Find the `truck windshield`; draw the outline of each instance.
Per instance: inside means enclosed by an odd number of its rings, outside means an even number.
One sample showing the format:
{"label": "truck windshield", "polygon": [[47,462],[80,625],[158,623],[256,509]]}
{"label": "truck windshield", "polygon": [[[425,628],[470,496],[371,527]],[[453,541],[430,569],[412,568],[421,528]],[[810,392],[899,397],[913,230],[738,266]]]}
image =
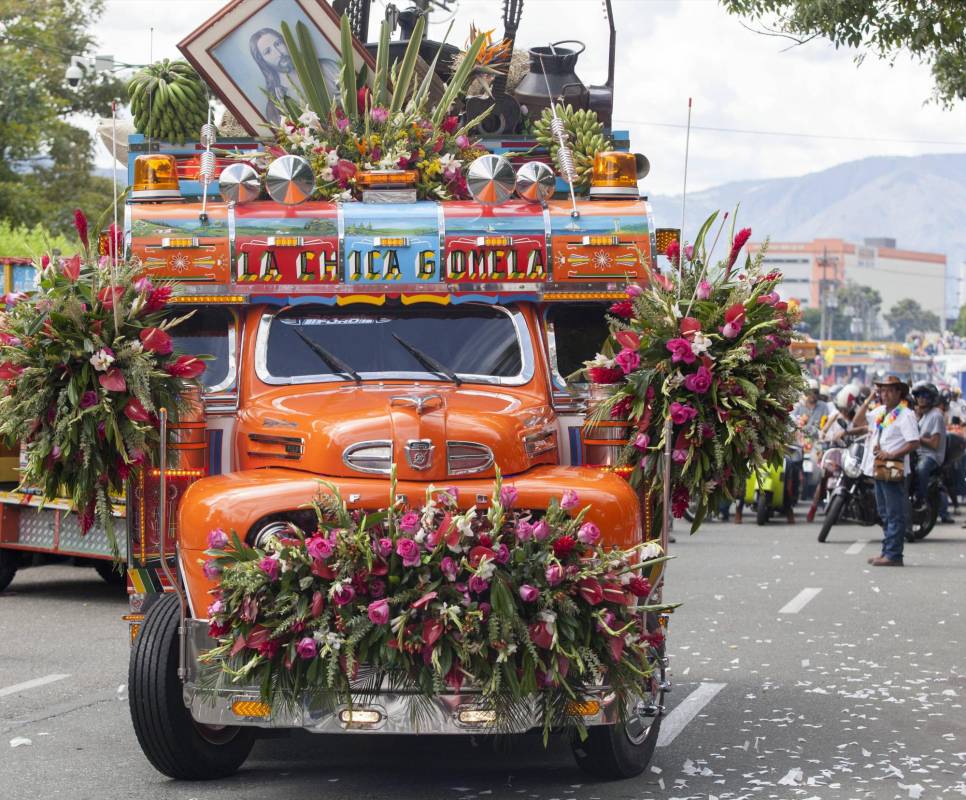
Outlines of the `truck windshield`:
{"label": "truck windshield", "polygon": [[287,310],[263,320],[259,338],[260,360],[269,381],[310,380],[315,377],[345,378],[343,374],[329,366],[306,346],[302,336],[321,346],[365,378],[391,377],[448,380],[444,375],[431,370],[412,352],[399,344],[399,338],[446,367],[465,381],[517,378],[524,370],[520,338],[511,313],[502,308],[477,305],[446,306],[416,304],[411,306],[387,307],[377,309],[302,307]]}
{"label": "truck windshield", "polygon": [[169,317],[176,318],[189,314],[193,309],[194,314],[170,331],[175,351],[180,354],[205,355],[212,357],[206,363],[206,369],[199,379],[206,391],[220,391],[232,382],[233,372],[231,345],[231,335],[234,325],[234,317],[228,309],[220,307],[178,307],[169,312]]}

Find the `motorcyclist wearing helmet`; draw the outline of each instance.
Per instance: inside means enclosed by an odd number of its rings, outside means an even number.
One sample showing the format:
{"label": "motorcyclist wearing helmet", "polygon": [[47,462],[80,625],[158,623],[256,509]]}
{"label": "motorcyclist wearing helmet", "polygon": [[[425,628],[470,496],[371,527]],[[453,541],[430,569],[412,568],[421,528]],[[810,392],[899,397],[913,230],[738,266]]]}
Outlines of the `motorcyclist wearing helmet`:
{"label": "motorcyclist wearing helmet", "polygon": [[[918,494],[917,502],[926,503],[927,489],[931,476],[942,467],[945,457],[947,432],[944,413],[940,407],[940,392],[934,384],[926,382],[919,382],[913,386],[911,393],[915,400],[920,434],[920,445],[917,451],[918,462],[916,469],[917,490]],[[948,512],[948,500],[943,496],[940,511],[941,521],[948,523],[953,521]]]}

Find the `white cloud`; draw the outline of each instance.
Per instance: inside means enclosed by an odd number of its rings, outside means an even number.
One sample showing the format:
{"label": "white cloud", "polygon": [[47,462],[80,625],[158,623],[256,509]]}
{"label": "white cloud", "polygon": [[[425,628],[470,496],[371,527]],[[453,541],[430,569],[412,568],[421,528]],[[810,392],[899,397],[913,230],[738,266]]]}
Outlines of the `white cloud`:
{"label": "white cloud", "polygon": [[[700,189],[733,180],[801,174],[870,155],[905,155],[966,150],[966,105],[950,112],[926,103],[933,87],[928,67],[901,56],[892,66],[871,56],[859,67],[850,51],[838,51],[822,40],[789,49],[786,40],[754,34],[712,0],[614,0],[618,32],[615,127],[630,129],[632,146],[649,157],[653,170],[644,187],[651,193],[680,193],[684,153],[684,130],[656,124],[684,124],[688,97],[693,97],[693,125],[859,137],[860,141],[746,134],[693,130],[688,189]],[[153,27],[153,58],[177,57],[176,43],[224,6],[220,0],[107,0],[105,14],[96,27],[102,51],[132,64],[147,61]],[[588,45],[576,68],[585,84],[602,84],[606,77],[607,30],[598,0],[527,0],[517,45],[529,46],[576,37]],[[450,40],[460,44],[471,22],[501,31],[500,4],[492,0],[462,0]],[[871,139],[946,140],[961,144],[893,143]],[[442,36],[446,26],[430,26],[430,36]],[[374,2],[372,13],[376,19],[383,8]]]}

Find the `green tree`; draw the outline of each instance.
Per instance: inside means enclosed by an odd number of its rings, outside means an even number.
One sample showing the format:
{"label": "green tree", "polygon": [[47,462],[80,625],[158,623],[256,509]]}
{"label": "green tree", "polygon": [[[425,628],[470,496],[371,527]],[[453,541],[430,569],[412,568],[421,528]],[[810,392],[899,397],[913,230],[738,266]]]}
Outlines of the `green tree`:
{"label": "green tree", "polygon": [[[881,309],[882,299],[878,290],[852,282],[848,282],[836,290],[837,305],[833,322],[833,338],[840,339],[863,340],[872,338],[875,321]],[[853,323],[859,320],[858,330],[853,330]]]}
{"label": "green tree", "polygon": [[953,333],[961,337],[966,337],[966,306],[961,306],[958,317],[952,329]]}
{"label": "green tree", "polygon": [[938,315],[921,307],[917,301],[907,298],[896,303],[884,317],[885,321],[892,327],[895,340],[901,342],[905,341],[908,335],[914,331],[924,332],[940,330],[940,320]]}
{"label": "green tree", "polygon": [[0,0],[0,217],[18,226],[32,227],[40,223],[56,234],[70,232],[73,208],[80,207],[94,219],[111,203],[111,181],[92,175],[92,139],[87,132],[68,123],[65,118],[78,114],[109,115],[111,99],[123,96],[123,85],[113,77],[88,72],[77,88],[68,87],[64,76],[72,55],[90,54],[94,41],[88,32],[103,10],[102,0]]}
{"label": "green tree", "polygon": [[60,235],[53,235],[47,230],[39,225],[33,228],[15,227],[7,221],[0,221],[0,258],[30,258],[36,261],[45,253],[51,253],[57,251],[64,255],[71,255],[78,250],[80,246],[76,238],[70,238]]}
{"label": "green tree", "polygon": [[851,47],[859,50],[858,62],[869,52],[890,61],[903,51],[931,66],[935,87],[934,98],[948,107],[966,97],[966,2],[962,0],[720,0],[730,13],[745,17],[765,27],[764,33],[783,35],[802,43],[813,38],[822,37],[829,39],[838,47]]}

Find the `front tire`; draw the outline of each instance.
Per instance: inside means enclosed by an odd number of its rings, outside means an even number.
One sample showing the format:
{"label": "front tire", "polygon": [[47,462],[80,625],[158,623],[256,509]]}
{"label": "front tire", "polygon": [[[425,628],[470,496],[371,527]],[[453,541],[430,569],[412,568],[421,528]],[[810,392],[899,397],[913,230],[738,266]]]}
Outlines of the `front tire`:
{"label": "front tire", "polygon": [[179,654],[178,630],[180,613],[178,596],[166,593],[150,610],[132,648],[128,676],[130,713],[137,738],[146,757],[157,770],[171,778],[187,780],[202,780],[222,778],[234,774],[247,757],[254,743],[254,731],[248,728],[226,727],[215,730],[195,723],[183,702],[181,681],[177,674]]}
{"label": "front tire", "polygon": [[837,522],[840,516],[847,497],[843,494],[837,494],[831,500],[818,536],[818,541],[824,544],[832,528]]}
{"label": "front tire", "polygon": [[918,541],[924,539],[932,530],[937,522],[941,500],[941,493],[938,487],[930,485],[928,497],[924,507],[918,512],[913,507],[912,518],[910,528],[911,537],[909,541]]}
{"label": "front tire", "polygon": [[16,574],[19,563],[18,556],[16,552],[4,549],[0,549],[0,592],[4,591],[12,581]]}
{"label": "front tire", "polygon": [[767,524],[770,518],[772,509],[772,493],[765,491],[759,491],[757,496],[756,515],[756,521],[759,526],[763,526]]}

